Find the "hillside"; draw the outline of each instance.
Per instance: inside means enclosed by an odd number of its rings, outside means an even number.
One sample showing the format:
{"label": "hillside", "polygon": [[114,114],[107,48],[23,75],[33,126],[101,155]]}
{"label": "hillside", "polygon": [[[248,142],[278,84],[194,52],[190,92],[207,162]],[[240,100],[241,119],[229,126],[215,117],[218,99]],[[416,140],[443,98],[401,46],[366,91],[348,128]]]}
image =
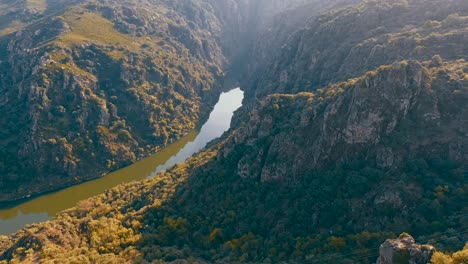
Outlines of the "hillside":
{"label": "hillside", "polygon": [[61,11],[70,6],[85,2],[82,0],[57,0],[53,1],[41,0],[26,0],[22,1],[8,0],[0,0],[0,36],[15,32],[25,26],[45,17]]}
{"label": "hillside", "polygon": [[468,2],[461,0],[403,0],[381,1],[369,0],[365,1],[332,1],[322,9],[313,1],[308,5],[278,16],[269,29],[259,36],[255,46],[250,55],[253,59],[249,62],[243,87],[259,98],[272,93],[295,93],[303,91],[311,91],[329,84],[357,77],[380,66],[407,59],[428,60],[438,54],[445,60],[467,59],[468,48],[465,44],[468,40]]}
{"label": "hillside", "polygon": [[402,262],[418,258],[407,248],[416,248],[434,263],[464,264],[467,260],[468,184],[468,2],[464,0],[338,0],[330,1],[308,0],[281,1],[247,0],[150,0],[139,3],[121,0],[116,2],[103,1],[75,4],[51,16],[43,14],[24,22],[21,31],[0,37],[0,110],[7,114],[0,121],[0,200],[56,188],[49,185],[51,181],[61,186],[92,178],[152,153],[195,127],[226,83],[239,83],[246,92],[244,106],[236,112],[229,131],[187,161],[161,173],[153,179],[121,185],[61,213],[52,221],[29,225],[8,237],[0,235],[0,263],[56,262],[67,263],[376,263],[383,264],[390,254]]}
{"label": "hillside", "polygon": [[0,110],[6,115],[0,122],[0,202],[16,200],[99,177],[149,155],[193,130],[207,115],[224,86],[230,87],[238,81],[237,72],[245,62],[245,56],[256,35],[282,10],[288,6],[292,8],[304,2],[299,0],[286,4],[281,1],[196,0],[192,1],[116,1],[94,0],[54,1],[31,0],[25,1],[6,1],[0,1]]}
{"label": "hillside", "polygon": [[[221,90],[220,80],[224,59],[215,37],[219,32],[219,23],[213,15],[196,3],[184,10],[176,9],[174,2],[142,2],[137,5],[127,1],[91,2],[71,6],[56,14],[43,17],[14,33],[0,37],[0,111],[6,116],[0,120],[0,201],[11,200],[77,183],[100,176],[151,154],[194,129],[199,119],[207,114]],[[189,18],[184,12],[199,12]]]}
{"label": "hillside", "polygon": [[[25,261],[36,258],[63,260],[77,258],[87,261],[110,259],[120,261],[133,259],[170,261],[184,259],[198,263],[268,263],[286,259],[290,263],[319,262],[324,259],[375,260],[378,255],[373,250],[383,239],[406,230],[446,251],[462,248],[467,239],[466,235],[455,236],[466,219],[466,186],[463,182],[468,156],[460,146],[466,146],[466,108],[468,63],[461,60],[456,62],[404,62],[382,67],[359,78],[329,86],[316,92],[293,95],[272,95],[256,105],[248,122],[230,132],[226,139],[155,179],[121,186],[93,199],[81,202],[77,207],[64,212],[51,222],[33,225],[4,240],[1,258]],[[312,161],[315,154],[322,165],[328,157],[335,159],[335,150],[343,154],[335,166],[318,166]],[[328,154],[315,153],[314,141],[327,145]],[[437,108],[436,116],[433,102],[450,107]],[[334,124],[338,129],[327,130],[328,124]],[[407,130],[409,124],[422,129]],[[382,101],[404,103],[385,105]],[[419,143],[408,146],[416,137]],[[339,111],[348,111],[346,116]]]}

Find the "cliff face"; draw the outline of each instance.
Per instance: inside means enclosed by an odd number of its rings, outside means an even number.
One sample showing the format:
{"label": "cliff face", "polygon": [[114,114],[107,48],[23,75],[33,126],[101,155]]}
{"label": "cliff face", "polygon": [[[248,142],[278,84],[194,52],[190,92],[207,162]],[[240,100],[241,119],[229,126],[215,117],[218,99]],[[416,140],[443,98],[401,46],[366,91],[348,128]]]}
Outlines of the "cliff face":
{"label": "cliff face", "polygon": [[270,26],[270,30],[259,37],[251,56],[256,58],[249,63],[249,73],[243,86],[258,98],[273,93],[295,93],[303,91],[312,91],[333,82],[342,81],[359,76],[370,70],[405,59],[427,60],[438,54],[444,59],[453,60],[466,57],[467,28],[468,5],[466,1],[437,1],[404,0],[398,1],[332,1],[321,9],[313,5],[300,7],[294,12],[286,13]]}
{"label": "cliff face", "polygon": [[213,14],[198,3],[184,4],[184,10],[177,6],[177,2],[164,3],[142,2],[137,5],[130,1],[91,1],[81,5],[70,4],[69,8],[51,16],[44,11],[40,19],[18,31],[0,38],[0,111],[6,116],[0,120],[1,131],[0,170],[0,201],[10,200],[95,178],[150,154],[194,129],[201,115],[205,115],[220,91],[219,80],[225,60],[215,36],[220,34],[220,23]]}
{"label": "cliff face", "polygon": [[[328,6],[323,1],[315,0],[291,0],[287,1],[279,0],[204,0],[210,4],[220,20],[222,24],[222,36],[220,40],[225,55],[229,60],[226,75],[226,85],[236,85],[245,81],[244,73],[249,71],[247,66],[252,60],[252,56],[259,56],[255,53],[265,51],[259,50],[253,51],[256,41],[265,38],[261,35],[271,31],[271,26],[274,24],[278,25],[278,21],[277,17],[286,12],[292,12],[298,8],[306,4],[313,5],[314,9],[310,8],[306,12],[312,11],[317,12],[322,9],[322,6]],[[287,30],[286,26],[290,24],[291,20],[286,23],[281,23],[281,30]],[[288,16],[288,20],[299,19],[304,16]],[[268,47],[268,51],[276,52],[272,47]],[[335,0],[331,1],[326,1],[332,3],[341,1]]]}
{"label": "cliff face", "polygon": [[[466,224],[468,144],[468,64],[466,58],[467,1],[326,1],[290,2],[300,6],[277,14],[275,4],[252,7],[254,1],[226,1],[222,2],[204,1],[162,1],[150,11],[128,2],[112,7],[103,2],[66,11],[63,15],[45,20],[56,29],[45,32],[31,26],[20,33],[0,38],[0,47],[11,53],[1,53],[2,93],[0,108],[9,118],[0,120],[3,144],[0,167],[14,182],[19,167],[35,158],[32,151],[67,162],[34,161],[34,165],[43,164],[43,173],[53,166],[53,171],[77,171],[81,164],[102,164],[102,160],[87,162],[87,154],[101,151],[97,156],[133,160],[132,153],[142,153],[155,147],[152,142],[162,144],[191,127],[202,101],[209,101],[211,84],[216,84],[225,53],[229,65],[249,65],[235,74],[243,74],[248,95],[246,107],[235,114],[232,129],[206,150],[150,180],[119,186],[61,213],[53,221],[31,225],[8,237],[0,237],[0,258],[13,263],[43,260],[90,262],[111,261],[215,263],[332,263],[336,262],[369,263],[382,255],[381,262],[400,255],[406,261],[416,249],[426,262],[433,249],[420,247],[407,238],[386,241],[395,251],[378,252],[376,247],[386,239],[406,231],[444,251],[459,250],[467,240]],[[101,38],[96,32],[76,31],[79,17],[101,19],[113,24],[110,37]],[[254,39],[256,45],[248,48],[220,41],[227,36],[244,36],[248,44],[259,28],[264,39]],[[434,252],[435,263],[450,263],[450,258],[465,260],[467,255],[462,252],[449,256]],[[17,113],[12,105],[20,105],[32,110]],[[13,142],[28,142],[18,153]],[[237,54],[247,55],[236,62],[231,59]],[[79,133],[65,131],[72,124]],[[248,28],[254,20],[260,27]],[[6,74],[11,68],[16,73],[11,77]],[[56,101],[64,107],[52,108]],[[234,27],[225,28],[232,20]]]}
{"label": "cliff face", "polygon": [[409,159],[442,159],[447,158],[459,164],[466,164],[468,157],[466,150],[468,132],[466,106],[466,62],[446,63],[436,67],[437,61],[429,61],[423,64],[412,62],[395,63],[391,66],[384,66],[359,78],[354,79],[319,90],[314,93],[302,93],[295,95],[271,95],[259,103],[251,112],[249,121],[235,131],[235,135],[222,156],[227,157],[236,149],[244,149],[246,153],[238,158],[238,173],[245,177],[260,177],[263,181],[276,180],[290,181],[313,170],[333,167],[343,163],[359,160],[383,169],[401,169]]}
{"label": "cliff face", "polygon": [[[435,58],[426,62],[406,61],[382,67],[359,78],[332,85],[314,92],[294,95],[271,95],[254,106],[249,119],[228,133],[221,141],[187,161],[148,181],[120,186],[62,213],[54,221],[32,225],[5,239],[0,249],[0,259],[28,261],[39,255],[44,259],[65,260],[81,256],[88,260],[106,258],[120,262],[128,260],[153,261],[186,261],[198,263],[261,263],[269,261],[286,261],[290,263],[346,261],[353,263],[368,263],[380,255],[374,250],[384,239],[406,230],[416,235],[423,241],[433,241],[442,250],[452,250],[462,247],[466,240],[466,234],[460,231],[460,223],[466,222],[466,199],[467,129],[466,110],[468,65],[465,61],[443,62]],[[433,251],[410,243],[389,241],[394,251],[381,253],[387,260],[389,255],[428,259]],[[80,246],[74,241],[80,237]]]}

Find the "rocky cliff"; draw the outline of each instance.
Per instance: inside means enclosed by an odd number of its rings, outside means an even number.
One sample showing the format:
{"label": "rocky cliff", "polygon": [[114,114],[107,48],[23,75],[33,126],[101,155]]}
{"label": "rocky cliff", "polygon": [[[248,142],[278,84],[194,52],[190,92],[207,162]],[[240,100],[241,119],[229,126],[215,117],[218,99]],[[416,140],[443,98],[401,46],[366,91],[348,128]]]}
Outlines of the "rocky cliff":
{"label": "rocky cliff", "polygon": [[312,91],[333,82],[342,81],[359,76],[380,66],[407,59],[427,60],[438,54],[444,59],[453,60],[466,57],[467,27],[468,5],[466,1],[459,0],[445,1],[398,0],[391,1],[327,1],[327,5],[317,3],[303,6],[292,12],[283,13],[258,40],[250,56],[255,58],[249,62],[247,77],[243,86],[258,98],[273,93],[295,93],[303,91]]}
{"label": "rocky cliff", "polygon": [[[220,19],[217,23],[207,23],[202,31],[223,39],[229,31],[225,28],[229,21],[237,21],[233,32],[247,32],[244,19],[260,21],[262,39],[255,39],[255,45],[242,52],[216,40],[209,49],[200,49],[199,34],[193,35],[180,28],[174,30],[155,46],[146,42],[146,33],[166,27],[150,27],[125,8],[108,11],[106,5],[88,5],[49,21],[63,26],[55,43],[70,54],[60,58],[44,57],[46,67],[52,72],[77,71],[68,77],[80,93],[55,98],[60,102],[82,97],[96,98],[96,110],[86,115],[97,119],[85,122],[75,122],[75,126],[94,124],[101,137],[97,142],[131,139],[131,144],[137,144],[147,133],[136,126],[126,130],[138,116],[131,115],[117,127],[104,125],[113,118],[110,103],[101,103],[100,97],[108,99],[121,112],[146,112],[152,102],[163,103],[167,100],[158,93],[141,94],[156,88],[171,87],[166,93],[177,90],[169,117],[179,117],[175,97],[190,105],[189,112],[200,113],[198,100],[183,101],[197,94],[202,102],[208,92],[176,86],[181,75],[169,79],[158,73],[171,70],[182,52],[188,52],[197,72],[203,68],[200,87],[214,83],[217,75],[213,73],[222,60],[216,55],[219,48],[231,64],[233,54],[248,54],[238,63],[247,69],[238,73],[248,93],[245,107],[236,113],[232,129],[202,152],[150,180],[119,186],[59,214],[55,220],[31,225],[8,237],[0,237],[0,259],[9,262],[47,261],[95,263],[104,261],[174,263],[370,263],[378,259],[427,260],[434,249],[417,245],[408,237],[388,241],[379,253],[378,246],[388,238],[396,238],[398,233],[409,232],[419,241],[427,242],[444,251],[457,251],[466,243],[468,138],[467,102],[468,66],[466,59],[467,1],[396,0],[392,1],[311,1],[280,13],[272,12],[258,20],[240,11],[249,6],[250,1],[231,1],[229,7],[237,11],[232,14],[211,2],[206,12]],[[112,36],[122,47],[116,50],[96,43],[67,46],[73,40],[82,39],[83,35],[70,34],[75,28],[67,14],[95,15],[112,22],[119,35]],[[109,73],[100,68],[108,59],[117,58],[119,65],[114,72],[126,74],[104,78],[112,83],[116,80],[124,83],[111,88],[98,90],[101,77]],[[50,103],[47,83],[55,83],[44,77],[39,89],[26,87],[34,91],[36,108],[43,109]],[[184,11],[185,2],[163,1],[161,13],[170,18],[173,10],[180,10],[181,18],[190,17],[197,8]],[[149,53],[149,57],[166,58],[155,63],[139,60],[147,54],[134,54],[125,38],[160,52]],[[431,260],[435,263],[464,263],[467,250],[451,255],[435,252]],[[65,153],[74,153],[75,144],[67,139],[55,142]],[[12,138],[4,156],[11,160],[16,138]],[[44,119],[38,118],[36,129],[44,134],[56,131],[51,128],[39,130]],[[83,61],[81,55],[90,51],[91,62]],[[135,76],[149,78],[149,88]],[[11,119],[5,129],[15,129],[17,124]],[[69,109],[64,105],[57,113],[68,115]],[[19,96],[15,94],[3,103],[2,108]],[[0,42],[6,50],[13,40]],[[17,83],[22,79],[7,79],[6,84]],[[79,107],[70,113],[83,113],[80,100]],[[145,66],[147,62],[155,68],[154,74]],[[134,96],[139,104],[125,102]],[[47,41],[36,48],[50,48]],[[14,65],[14,60],[7,61],[2,67]],[[121,127],[129,132],[115,135]],[[32,35],[32,30],[16,37]],[[93,146],[89,141],[77,146]],[[159,126],[156,132],[164,128],[168,122]]]}
{"label": "rocky cliff", "polygon": [[11,200],[95,178],[149,155],[194,129],[201,115],[206,115],[221,89],[220,79],[224,62],[224,57],[216,38],[220,33],[220,23],[215,16],[197,2],[184,5],[184,10],[175,2],[142,2],[137,5],[130,1],[89,1],[80,5],[70,2],[67,9],[49,16],[37,14],[38,19],[14,33],[8,34],[0,38],[0,111],[5,115],[0,121],[1,130],[0,149],[0,201]]}
{"label": "rocky cliff", "polygon": [[[125,261],[131,259],[143,261],[185,261],[197,263],[266,263],[280,261],[292,263],[328,263],[338,261],[354,263],[367,263],[379,257],[378,244],[397,233],[409,231],[423,241],[432,241],[442,250],[457,250],[468,240],[460,224],[466,222],[466,154],[467,136],[466,89],[468,64],[464,61],[444,62],[435,59],[427,62],[406,61],[382,67],[359,78],[331,85],[315,92],[292,95],[271,95],[254,106],[249,119],[233,130],[221,141],[196,156],[149,181],[120,186],[59,215],[57,220],[30,226],[7,238],[0,249],[0,259],[27,261],[39,255],[44,259],[74,259],[81,255],[87,261],[103,258]],[[78,246],[74,241],[79,238],[83,242]]]}
{"label": "rocky cliff", "polygon": [[448,159],[459,164],[467,164],[468,154],[466,150],[468,130],[467,123],[466,94],[467,80],[465,76],[468,64],[462,60],[452,63],[442,63],[437,58],[422,64],[412,61],[395,63],[390,66],[384,66],[361,77],[320,89],[313,93],[300,93],[296,95],[272,95],[261,101],[252,111],[248,122],[236,130],[235,135],[224,152],[224,157],[228,157],[236,148],[245,150],[244,156],[234,155],[238,158],[238,174],[247,177],[259,177],[263,180],[282,180],[289,181],[316,169],[335,167],[339,164],[359,160],[381,169],[401,169],[408,160],[415,160],[421,157],[430,160]]}

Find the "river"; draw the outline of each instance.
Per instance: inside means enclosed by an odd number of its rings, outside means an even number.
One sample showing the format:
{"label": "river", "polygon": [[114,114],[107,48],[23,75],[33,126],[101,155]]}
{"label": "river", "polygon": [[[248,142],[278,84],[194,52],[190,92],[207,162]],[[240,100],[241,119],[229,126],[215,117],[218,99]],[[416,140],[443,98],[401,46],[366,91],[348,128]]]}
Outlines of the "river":
{"label": "river", "polygon": [[239,87],[228,92],[221,94],[219,100],[210,114],[208,119],[201,128],[200,131],[193,131],[178,141],[168,146],[157,153],[147,158],[141,160],[129,166],[111,173],[101,178],[70,187],[59,191],[39,196],[9,208],[0,209],[0,235],[7,235],[12,233],[28,224],[50,220],[59,212],[65,209],[75,206],[79,201],[99,194],[122,183],[141,180],[150,177],[156,177],[157,173],[185,160],[205,147],[208,142],[219,137],[229,129],[231,121],[234,111],[241,107],[244,94]]}

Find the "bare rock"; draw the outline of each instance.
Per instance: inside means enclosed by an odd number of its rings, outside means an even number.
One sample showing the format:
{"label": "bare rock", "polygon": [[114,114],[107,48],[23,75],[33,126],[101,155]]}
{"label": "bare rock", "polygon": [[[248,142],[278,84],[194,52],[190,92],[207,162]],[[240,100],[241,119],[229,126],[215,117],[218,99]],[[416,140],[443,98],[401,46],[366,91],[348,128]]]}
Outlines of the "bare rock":
{"label": "bare rock", "polygon": [[379,253],[380,255],[377,264],[396,264],[400,263],[419,264],[424,264],[429,263],[432,256],[435,251],[434,247],[430,245],[420,245],[416,243],[413,237],[406,233],[402,233],[398,239],[387,239],[380,247]]}

